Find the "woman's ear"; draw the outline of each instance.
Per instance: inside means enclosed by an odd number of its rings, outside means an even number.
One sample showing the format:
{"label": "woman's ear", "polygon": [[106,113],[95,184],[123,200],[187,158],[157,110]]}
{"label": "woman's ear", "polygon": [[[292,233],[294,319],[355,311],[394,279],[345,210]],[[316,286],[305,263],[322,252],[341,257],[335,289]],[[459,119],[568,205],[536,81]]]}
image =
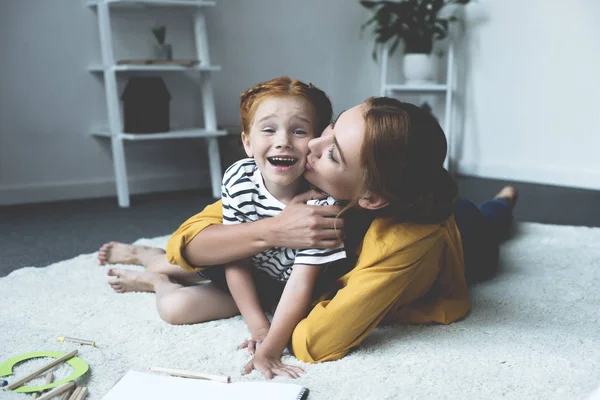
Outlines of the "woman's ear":
{"label": "woman's ear", "polygon": [[386,200],[382,197],[376,194],[368,192],[358,200],[358,205],[362,208],[372,210],[376,210],[384,207],[388,205],[389,201]]}
{"label": "woman's ear", "polygon": [[250,139],[250,135],[243,132],[241,134],[241,138],[243,145],[243,146],[248,157],[253,157],[252,146],[251,148]]}

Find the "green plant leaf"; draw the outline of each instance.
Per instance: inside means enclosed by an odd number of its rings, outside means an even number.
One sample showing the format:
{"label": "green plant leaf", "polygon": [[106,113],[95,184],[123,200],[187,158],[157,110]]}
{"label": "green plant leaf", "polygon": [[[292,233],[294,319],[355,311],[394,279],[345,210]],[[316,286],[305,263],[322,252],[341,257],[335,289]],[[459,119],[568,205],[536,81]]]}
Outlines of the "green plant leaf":
{"label": "green plant leaf", "polygon": [[406,52],[419,53],[431,53],[435,40],[441,40],[448,35],[449,23],[454,19],[445,19],[438,16],[441,9],[452,3],[464,5],[470,2],[470,0],[407,0],[387,1],[361,0],[360,4],[366,8],[372,10],[373,14],[366,22],[361,25],[361,32],[367,27],[372,27],[372,34],[374,38],[373,59],[377,62],[377,51],[383,45],[390,43],[389,54],[393,54],[402,40]]}
{"label": "green plant leaf", "polygon": [[157,41],[160,45],[164,44],[165,43],[166,33],[166,27],[165,25],[161,25],[151,29],[151,30]]}

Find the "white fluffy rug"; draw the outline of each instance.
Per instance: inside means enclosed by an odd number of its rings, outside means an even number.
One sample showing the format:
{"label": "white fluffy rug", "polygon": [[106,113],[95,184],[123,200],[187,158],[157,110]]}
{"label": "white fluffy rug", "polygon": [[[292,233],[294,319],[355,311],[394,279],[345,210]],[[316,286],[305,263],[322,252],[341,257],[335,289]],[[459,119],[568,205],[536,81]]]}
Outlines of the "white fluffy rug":
{"label": "white fluffy rug", "polygon": [[[287,360],[306,369],[307,374],[296,382],[310,388],[309,399],[586,399],[600,383],[600,229],[523,223],[518,225],[516,236],[504,245],[502,251],[502,272],[495,280],[473,287],[473,311],[466,319],[448,326],[389,326],[376,329],[360,347],[342,360],[316,365],[305,365],[293,359]],[[0,362],[18,354],[44,350],[66,351],[78,346],[55,341],[60,335],[96,340],[98,348],[79,346],[81,358],[90,365],[90,371],[81,384],[89,387],[90,399],[100,399],[128,369],[143,371],[152,366],[226,374],[237,380],[262,380],[257,371],[243,378],[239,374],[249,355],[234,348],[247,336],[241,317],[190,326],[169,326],[156,313],[153,293],[115,294],[107,284],[106,267],[97,267],[94,254],[87,254],[43,268],[23,268],[0,280]],[[25,372],[43,361],[38,359],[19,366],[17,372]],[[167,237],[139,241],[159,246],[165,245]],[[25,395],[3,393],[0,397],[20,399]],[[68,368],[64,367],[57,372],[66,376]]]}

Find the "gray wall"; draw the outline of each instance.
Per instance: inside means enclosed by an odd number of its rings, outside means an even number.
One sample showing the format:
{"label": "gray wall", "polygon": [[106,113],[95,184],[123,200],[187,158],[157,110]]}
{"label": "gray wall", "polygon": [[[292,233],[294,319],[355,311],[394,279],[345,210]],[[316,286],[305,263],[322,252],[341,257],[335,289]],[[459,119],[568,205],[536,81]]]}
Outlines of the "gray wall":
{"label": "gray wall", "polygon": [[[91,126],[106,124],[106,109],[102,80],[85,69],[100,58],[95,12],[78,0],[3,0],[0,4],[0,187],[0,204],[5,204],[110,195],[115,193],[109,140],[90,137],[87,132]],[[241,92],[261,80],[285,74],[312,82],[331,93],[338,109],[351,106],[370,94],[377,83],[377,65],[364,57],[371,49],[370,39],[359,40],[359,26],[368,14],[357,3],[344,0],[323,2],[316,0],[306,2],[284,1],[240,1],[226,0],[207,10],[212,62],[224,68],[214,75],[218,122],[222,125],[238,125],[238,99]],[[135,193],[195,187],[209,187],[204,145],[201,140],[130,143],[126,144],[131,190]],[[185,11],[163,12],[120,10],[114,13],[114,45],[117,58],[143,57],[150,54],[152,41],[148,28],[159,21],[168,25],[168,40],[174,43],[174,57],[193,57],[192,23]],[[164,77],[174,98],[171,107],[171,126],[183,127],[201,124],[200,102],[193,77],[171,74]]]}
{"label": "gray wall", "polygon": [[[490,16],[467,29],[464,53],[468,73],[463,101],[468,106],[457,149],[459,170],[474,175],[596,188],[600,188],[600,165],[594,151],[599,147],[597,102],[599,61],[597,48],[599,28],[592,18],[600,9],[594,0],[575,0],[568,6],[550,6],[547,1],[489,0],[480,4]],[[1,0],[0,5],[0,204],[115,195],[109,141],[88,136],[90,126],[107,123],[102,79],[86,71],[88,64],[100,61],[97,27],[94,12],[78,0]],[[285,74],[312,82],[328,92],[338,112],[379,93],[379,66],[371,60],[372,40],[367,32],[360,38],[360,25],[370,16],[355,0],[217,0],[217,6],[207,10],[212,62],[224,68],[214,75],[218,121],[222,125],[238,124],[238,97],[241,92],[259,81]],[[126,144],[131,190],[136,193],[194,187],[209,187],[203,141],[187,140]],[[115,47],[118,58],[148,56],[153,39],[147,29],[158,21],[168,25],[168,40],[174,44],[175,57],[192,57],[191,19],[183,12],[149,13],[128,10],[115,13]],[[165,78],[173,96],[171,125],[185,127],[201,123],[199,96],[195,92],[192,78],[172,73]]]}
{"label": "gray wall", "polygon": [[466,95],[466,122],[463,133],[464,139],[459,151],[459,172],[469,175],[543,183],[600,190],[600,158],[597,153],[600,146],[600,73],[600,26],[598,22],[600,3],[596,0],[576,0],[565,2],[542,0],[490,0],[485,3],[486,20],[472,25],[466,39],[467,82],[464,91]]}

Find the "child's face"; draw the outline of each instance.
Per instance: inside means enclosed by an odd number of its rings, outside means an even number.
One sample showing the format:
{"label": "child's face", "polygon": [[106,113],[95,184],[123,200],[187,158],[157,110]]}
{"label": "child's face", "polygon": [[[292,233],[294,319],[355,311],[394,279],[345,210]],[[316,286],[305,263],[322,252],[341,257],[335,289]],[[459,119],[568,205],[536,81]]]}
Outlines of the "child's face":
{"label": "child's face", "polygon": [[310,103],[300,97],[292,96],[280,96],[265,99],[258,105],[253,120],[250,132],[242,132],[242,139],[247,155],[254,158],[268,190],[273,194],[292,184],[299,184],[298,180],[304,173],[309,140],[314,137],[315,117],[313,108]]}

